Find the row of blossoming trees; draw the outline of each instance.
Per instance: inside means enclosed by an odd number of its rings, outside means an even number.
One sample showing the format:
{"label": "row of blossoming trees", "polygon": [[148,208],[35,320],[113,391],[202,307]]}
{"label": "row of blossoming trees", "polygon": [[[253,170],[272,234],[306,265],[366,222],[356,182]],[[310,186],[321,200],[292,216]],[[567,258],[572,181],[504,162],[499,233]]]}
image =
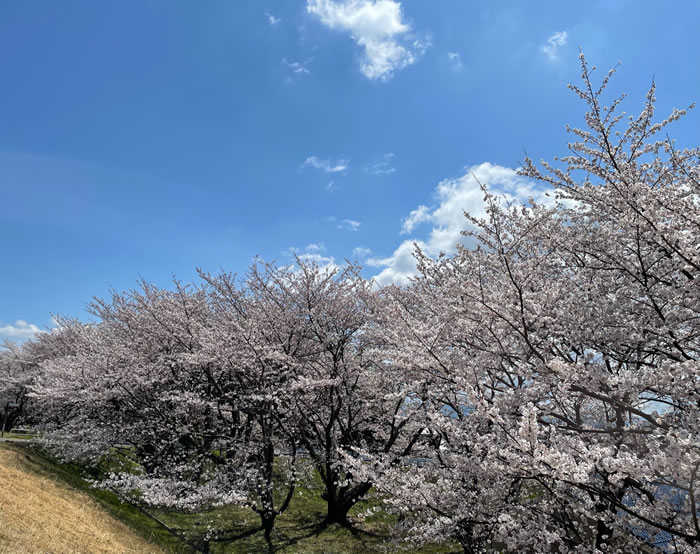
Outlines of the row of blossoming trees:
{"label": "row of blossoming trees", "polygon": [[201,273],[201,284],[160,289],[151,285],[92,303],[93,324],[63,319],[58,329],[2,356],[3,367],[32,367],[29,397],[44,429],[46,443],[67,458],[97,460],[108,452],[123,451],[135,462],[130,472],[112,474],[105,484],[128,495],[138,490],[139,502],[190,510],[235,502],[255,510],[268,541],[277,516],[291,504],[301,467],[311,464],[322,480],[328,523],[348,524],[348,510],[373,489],[390,509],[401,513],[398,531],[417,544],[435,540],[455,540],[468,552],[498,549],[542,552],[639,551],[655,537],[665,539],[667,551],[696,552],[700,542],[697,504],[700,466],[700,150],[678,150],[658,133],[684,112],[675,111],[662,123],[653,123],[653,87],[638,118],[615,114],[620,100],[603,107],[600,89],[592,88],[589,69],[583,61],[583,88],[571,87],[588,103],[587,130],[574,130],[577,140],[561,163],[538,168],[528,160],[521,172],[552,186],[558,200],[548,205],[511,205],[485,192],[486,219],[468,218],[469,237],[455,255],[431,259],[418,252],[419,275],[407,286],[378,289],[361,277],[356,266],[327,270],[299,260],[294,267],[255,264],[244,278]]}

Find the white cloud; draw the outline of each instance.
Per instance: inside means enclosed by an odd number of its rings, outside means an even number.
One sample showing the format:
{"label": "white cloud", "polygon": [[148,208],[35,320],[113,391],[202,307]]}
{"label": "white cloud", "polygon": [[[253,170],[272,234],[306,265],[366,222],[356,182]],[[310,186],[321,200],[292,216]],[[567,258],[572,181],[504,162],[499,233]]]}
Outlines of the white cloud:
{"label": "white cloud", "polygon": [[391,166],[392,159],[394,158],[394,153],[386,153],[377,161],[371,164],[365,165],[365,171],[371,175],[385,175],[393,173],[396,171],[396,168]]}
{"label": "white cloud", "polygon": [[419,207],[411,211],[409,215],[402,220],[402,229],[400,234],[406,234],[412,232],[415,226],[423,222],[430,221],[432,216],[428,207],[424,205],[420,205]]}
{"label": "white cloud", "polygon": [[416,246],[425,251],[429,248],[423,241],[407,241],[401,243],[391,256],[386,258],[373,258],[366,261],[367,265],[375,267],[384,267],[374,278],[375,282],[381,286],[387,285],[393,283],[401,285],[407,283],[411,277],[416,274],[416,261],[414,255]]}
{"label": "white cloud", "polygon": [[327,173],[337,173],[346,171],[349,166],[347,160],[341,159],[334,162],[327,159],[321,159],[316,156],[310,156],[303,162],[302,167],[309,166],[313,168],[321,170]]}
{"label": "white cloud", "polygon": [[425,240],[411,239],[403,241],[390,257],[382,258],[374,258],[366,262],[372,266],[385,268],[375,278],[379,285],[383,285],[391,282],[404,283],[416,272],[413,254],[416,243],[426,255],[436,256],[443,252],[450,254],[455,252],[457,243],[464,243],[468,239],[462,235],[462,231],[472,227],[464,216],[464,211],[477,218],[482,218],[486,215],[480,183],[488,187],[489,191],[510,200],[526,202],[530,197],[540,203],[545,203],[550,200],[544,195],[546,191],[536,188],[533,182],[521,176],[513,169],[485,162],[479,165],[468,168],[464,175],[455,179],[444,180],[437,185],[435,192],[437,206],[432,209],[422,204],[402,220],[402,234],[411,233],[419,223],[432,222],[433,226]]}
{"label": "white cloud", "polygon": [[362,73],[369,79],[389,80],[394,72],[416,62],[428,46],[426,42],[417,39],[409,34],[410,26],[404,22],[400,2],[393,0],[307,0],[307,11],[319,18],[322,23],[332,29],[349,32],[354,40],[363,50],[360,66]]}
{"label": "white cloud", "polygon": [[458,71],[463,68],[463,64],[461,54],[457,52],[448,52],[447,56],[451,67],[453,71]]}
{"label": "white cloud", "polygon": [[547,40],[547,45],[542,46],[541,50],[547,55],[549,59],[553,61],[558,59],[558,47],[567,45],[568,37],[568,31],[560,31],[552,34]]}
{"label": "white cloud", "polygon": [[282,20],[282,18],[275,17],[275,16],[267,11],[265,11],[265,15],[267,16],[270,26],[274,27],[278,25]]}
{"label": "white cloud", "polygon": [[23,320],[16,320],[14,325],[10,324],[0,327],[0,336],[5,337],[23,339],[28,339],[32,338],[38,333],[42,332],[40,328]]}

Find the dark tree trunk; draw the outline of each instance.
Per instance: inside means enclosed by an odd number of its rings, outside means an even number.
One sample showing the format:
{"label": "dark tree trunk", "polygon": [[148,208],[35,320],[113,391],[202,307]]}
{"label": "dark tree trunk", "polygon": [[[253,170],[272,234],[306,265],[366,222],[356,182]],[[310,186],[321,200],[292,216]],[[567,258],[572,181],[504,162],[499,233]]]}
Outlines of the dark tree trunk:
{"label": "dark tree trunk", "polygon": [[17,407],[12,407],[6,406],[0,419],[0,427],[1,425],[4,432],[9,432],[13,427],[14,429],[16,423],[22,414],[23,408],[23,402]]}
{"label": "dark tree trunk", "polygon": [[274,550],[272,542],[271,535],[274,525],[276,513],[272,512],[274,513],[261,514],[261,526],[264,532],[264,537],[268,548],[268,552],[273,552]]}
{"label": "dark tree trunk", "polygon": [[338,524],[348,527],[348,515],[349,511],[371,488],[371,483],[363,482],[351,487],[339,487],[333,483],[327,483],[327,489],[322,496],[327,503],[327,515],[323,525]]}
{"label": "dark tree trunk", "polygon": [[347,525],[348,513],[353,504],[350,504],[339,499],[328,499],[327,512],[325,525],[338,524],[345,526]]}

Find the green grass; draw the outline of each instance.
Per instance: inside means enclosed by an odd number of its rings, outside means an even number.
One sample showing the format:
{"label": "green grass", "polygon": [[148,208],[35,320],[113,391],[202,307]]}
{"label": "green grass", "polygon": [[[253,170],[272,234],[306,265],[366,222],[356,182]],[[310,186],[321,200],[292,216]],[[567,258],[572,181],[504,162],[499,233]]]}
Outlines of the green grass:
{"label": "green grass", "polygon": [[13,433],[6,431],[0,438],[20,439],[27,440],[37,438],[37,435],[33,434],[17,433]]}
{"label": "green grass", "polygon": [[[391,527],[397,521],[395,516],[381,510],[361,522],[357,516],[371,507],[381,506],[380,500],[371,496],[354,507],[349,516],[356,524],[355,532],[336,524],[321,530],[319,526],[323,520],[326,504],[320,497],[320,478],[311,472],[311,478],[298,487],[287,511],[278,517],[273,535],[273,544],[276,552],[293,553],[354,553],[387,552],[416,552],[431,554],[454,552],[459,550],[455,544],[434,544],[417,550],[409,545],[391,542]],[[105,470],[116,469],[123,461],[113,459],[102,463],[96,468],[85,468],[75,464],[58,463],[47,454],[35,447],[7,443],[2,446],[23,451],[27,464],[89,494],[111,513],[144,537],[158,544],[170,553],[188,553],[196,551],[176,537],[136,507],[121,501],[113,492],[91,488],[84,478],[95,478]],[[221,531],[221,539],[254,531],[259,525],[259,517],[251,510],[235,506],[227,506],[208,511],[191,513],[149,508],[151,514],[186,538],[193,544],[200,544],[208,525]],[[256,553],[268,551],[261,531],[240,539],[211,541],[210,546],[211,553]]]}

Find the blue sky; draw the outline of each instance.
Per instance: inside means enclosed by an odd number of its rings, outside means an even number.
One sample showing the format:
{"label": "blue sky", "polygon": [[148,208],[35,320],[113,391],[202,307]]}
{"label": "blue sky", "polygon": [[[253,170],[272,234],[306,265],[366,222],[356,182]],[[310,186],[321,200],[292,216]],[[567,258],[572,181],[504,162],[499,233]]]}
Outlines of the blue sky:
{"label": "blue sky", "polygon": [[[139,276],[166,287],[174,274],[187,282],[195,278],[195,267],[243,273],[255,256],[288,264],[292,251],[327,264],[349,258],[363,262],[366,274],[383,282],[402,281],[412,272],[411,249],[416,240],[431,254],[452,249],[463,225],[462,210],[480,212],[480,194],[470,172],[511,197],[539,196],[543,190],[514,174],[526,151],[535,160],[566,154],[566,124],[581,125],[584,107],[565,85],[579,79],[578,47],[591,63],[605,70],[622,60],[611,90],[630,94],[625,109],[637,113],[652,78],[656,79],[659,115],[700,100],[700,42],[696,37],[700,6],[696,1],[601,0],[584,2],[329,0],[210,0],[206,2],[147,0],[111,2],[38,0],[0,3],[0,235],[3,239],[0,278],[0,337],[22,339],[50,325],[50,312],[85,317],[84,306],[93,296],[134,287]],[[671,130],[681,146],[698,145],[698,114],[693,112]]]}

